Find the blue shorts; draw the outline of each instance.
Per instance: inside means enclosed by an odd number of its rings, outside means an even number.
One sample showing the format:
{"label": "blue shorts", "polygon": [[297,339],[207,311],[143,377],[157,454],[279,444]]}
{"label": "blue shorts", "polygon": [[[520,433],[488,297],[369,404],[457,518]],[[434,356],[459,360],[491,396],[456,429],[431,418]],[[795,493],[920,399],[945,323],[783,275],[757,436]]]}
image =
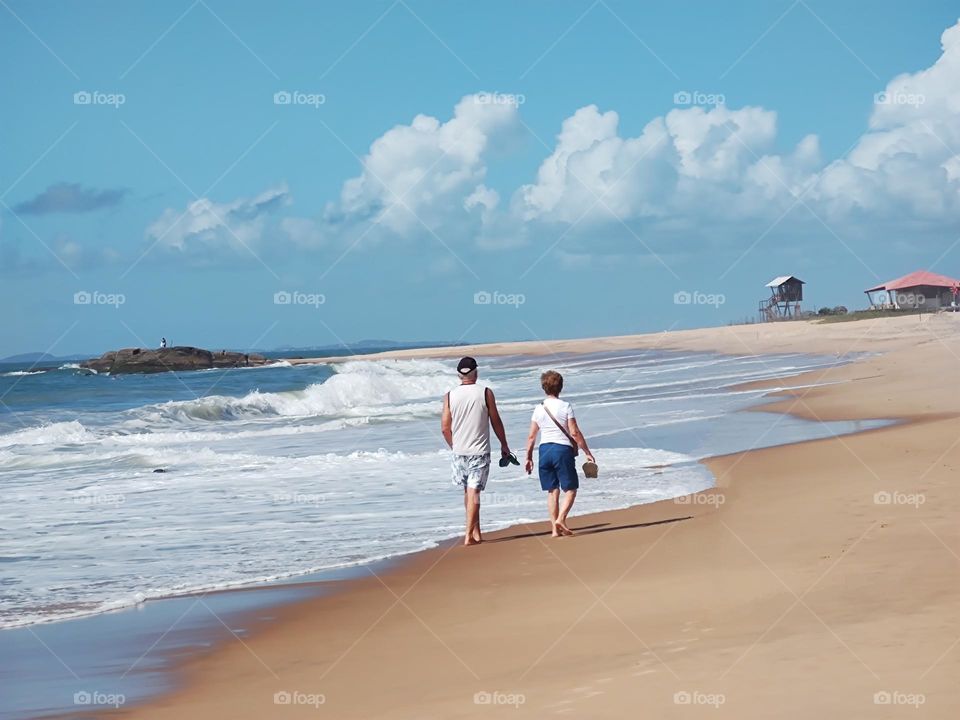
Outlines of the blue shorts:
{"label": "blue shorts", "polygon": [[538,472],[542,490],[549,491],[559,488],[565,492],[578,489],[579,483],[574,454],[574,449],[568,445],[555,443],[541,443],[539,450]]}

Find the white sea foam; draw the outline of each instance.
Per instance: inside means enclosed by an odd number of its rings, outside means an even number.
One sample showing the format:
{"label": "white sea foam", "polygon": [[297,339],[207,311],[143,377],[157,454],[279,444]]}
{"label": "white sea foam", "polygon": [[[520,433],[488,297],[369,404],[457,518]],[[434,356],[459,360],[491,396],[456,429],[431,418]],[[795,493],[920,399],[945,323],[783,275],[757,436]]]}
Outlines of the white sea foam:
{"label": "white sea foam", "polygon": [[6,434],[0,435],[0,447],[11,447],[17,445],[56,445],[80,443],[87,442],[94,438],[79,421],[67,421],[54,423],[23,429]]}
{"label": "white sea foam", "polygon": [[271,393],[252,392],[242,397],[212,396],[186,401],[174,401],[155,406],[159,415],[174,419],[192,419],[216,421],[262,416],[302,417],[364,416],[382,413],[415,412],[423,406],[403,406],[406,401],[429,398],[436,404],[436,398],[451,387],[451,375],[448,367],[436,361],[377,361],[371,362],[351,361],[337,366],[335,374],[323,383],[313,384],[302,390]]}
{"label": "white sea foam", "polygon": [[[52,619],[128,606],[135,600],[256,582],[361,562],[429,547],[456,533],[461,512],[448,480],[449,454],[441,450],[412,453],[385,449],[289,458],[197,450],[187,455],[152,454],[150,462],[176,462],[179,471],[160,474],[108,473],[41,500],[34,491],[7,492],[0,520],[19,537],[18,555],[57,559],[41,570],[24,564],[45,587],[57,587],[57,607],[42,617]],[[647,465],[684,463],[686,455],[650,449],[605,450],[603,457],[604,484],[584,495],[579,508],[584,512],[683,495],[711,485],[710,474],[697,464],[679,468],[671,475],[642,469]],[[492,529],[541,518],[545,510],[537,481],[514,469],[494,469],[486,496],[485,525]],[[39,620],[36,614],[20,616],[4,603],[0,604],[0,628]],[[92,548],[83,533],[85,527],[110,529],[111,541]],[[13,599],[27,605],[30,592],[13,587]],[[90,580],[106,573],[111,579],[106,587]],[[27,527],[46,527],[45,534],[31,537]],[[202,482],[190,471],[194,466],[205,468]],[[385,530],[390,536],[389,551],[382,544]],[[36,510],[30,518],[23,513],[28,506]]]}

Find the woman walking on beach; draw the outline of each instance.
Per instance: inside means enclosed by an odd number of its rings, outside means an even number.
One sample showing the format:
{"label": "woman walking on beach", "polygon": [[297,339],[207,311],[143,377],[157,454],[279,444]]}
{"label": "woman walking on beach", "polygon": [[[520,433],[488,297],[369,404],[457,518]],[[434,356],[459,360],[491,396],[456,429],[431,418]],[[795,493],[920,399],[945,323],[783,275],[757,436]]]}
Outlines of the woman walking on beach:
{"label": "woman walking on beach", "polygon": [[594,458],[578,425],[571,404],[558,398],[563,387],[563,378],[557,371],[546,371],[541,376],[541,386],[547,397],[534,411],[527,446],[525,469],[529,475],[533,468],[533,450],[538,433],[542,436],[539,449],[538,472],[542,490],[548,493],[548,509],[551,521],[553,538],[575,534],[566,526],[566,519],[574,503],[579,485],[575,459],[577,445],[583,450],[589,462],[594,462]]}

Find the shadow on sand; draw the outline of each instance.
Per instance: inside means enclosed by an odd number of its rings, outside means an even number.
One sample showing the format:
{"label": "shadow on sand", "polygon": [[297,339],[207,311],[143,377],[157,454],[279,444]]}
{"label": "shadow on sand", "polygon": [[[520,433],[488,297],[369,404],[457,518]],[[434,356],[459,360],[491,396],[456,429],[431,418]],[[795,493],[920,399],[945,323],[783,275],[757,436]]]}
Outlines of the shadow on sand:
{"label": "shadow on sand", "polygon": [[[575,532],[577,536],[581,536],[616,531],[649,527],[692,519],[693,516],[678,517],[648,522],[619,525],[612,525],[608,523],[601,523],[579,527],[571,527]],[[551,530],[546,530],[542,532],[531,532],[520,533],[485,541],[489,543],[496,543],[534,537],[551,536]]]}

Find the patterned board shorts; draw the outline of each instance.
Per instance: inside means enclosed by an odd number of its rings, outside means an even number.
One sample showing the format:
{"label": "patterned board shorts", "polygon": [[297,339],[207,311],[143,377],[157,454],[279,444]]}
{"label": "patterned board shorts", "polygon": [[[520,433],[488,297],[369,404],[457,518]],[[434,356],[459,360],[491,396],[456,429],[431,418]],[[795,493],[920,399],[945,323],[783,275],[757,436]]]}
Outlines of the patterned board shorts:
{"label": "patterned board shorts", "polygon": [[466,487],[483,491],[487,483],[490,467],[490,453],[479,455],[453,455],[452,468],[452,474],[453,484],[465,489]]}

